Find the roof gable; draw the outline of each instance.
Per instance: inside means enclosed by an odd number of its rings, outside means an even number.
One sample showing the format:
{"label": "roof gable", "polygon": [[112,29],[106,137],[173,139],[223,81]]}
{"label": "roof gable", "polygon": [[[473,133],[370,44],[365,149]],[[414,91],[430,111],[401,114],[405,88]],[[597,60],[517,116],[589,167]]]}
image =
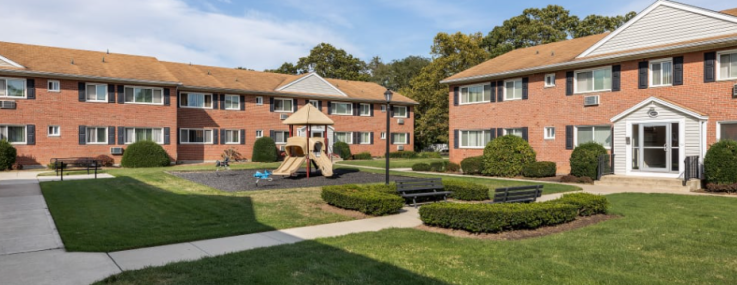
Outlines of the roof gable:
{"label": "roof gable", "polygon": [[289,92],[301,93],[318,94],[337,95],[348,96],[335,86],[331,84],[323,78],[314,72],[309,74],[287,84],[278,88],[276,91]]}
{"label": "roof gable", "polygon": [[8,67],[13,68],[11,67],[20,68],[24,68],[23,66],[1,55],[0,56],[0,67]]}
{"label": "roof gable", "polygon": [[658,105],[677,111],[681,113],[699,120],[704,120],[708,119],[708,116],[697,111],[688,108],[673,102],[661,98],[655,97],[649,97],[649,98],[639,103],[617,115],[611,118],[611,122],[616,122],[622,119],[627,117],[629,114],[647,107],[648,106]]}
{"label": "roof gable", "polygon": [[737,31],[737,17],[727,14],[674,2],[659,0],[651,5],[625,24],[580,54],[578,58],[614,53],[622,51],[645,48],[718,36],[722,35],[733,34]]}

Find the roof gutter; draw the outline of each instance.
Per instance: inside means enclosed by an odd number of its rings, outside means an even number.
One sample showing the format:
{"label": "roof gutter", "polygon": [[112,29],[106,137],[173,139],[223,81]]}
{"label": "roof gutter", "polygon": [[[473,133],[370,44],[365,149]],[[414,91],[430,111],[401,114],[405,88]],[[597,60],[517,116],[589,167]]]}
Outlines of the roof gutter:
{"label": "roof gutter", "polygon": [[[371,103],[386,103],[386,101],[384,100],[351,98],[347,97],[343,98],[334,96],[326,96],[303,93],[289,93],[273,91],[262,91],[238,89],[207,87],[182,85],[179,90],[183,91],[216,92],[231,93],[246,93],[256,95],[283,97],[291,97],[309,99],[316,99],[340,101]],[[416,102],[392,101],[391,104],[410,105],[420,105]]]}
{"label": "roof gutter", "polygon": [[607,63],[618,62],[635,58],[642,58],[646,56],[651,56],[683,50],[685,52],[704,49],[705,47],[716,48],[737,42],[737,36],[732,37],[705,41],[652,49],[586,59],[576,60],[555,64],[530,68],[520,69],[496,73],[439,81],[442,84],[470,83],[484,80],[499,79],[528,74],[559,70]]}
{"label": "roof gutter", "polygon": [[58,79],[84,80],[87,81],[101,81],[117,83],[126,83],[150,85],[167,86],[177,86],[181,84],[179,82],[169,81],[140,80],[138,79],[127,79],[107,77],[96,76],[74,75],[50,72],[45,72],[24,70],[4,69],[0,69],[0,73],[9,73],[14,75],[35,77],[34,76],[46,77]]}

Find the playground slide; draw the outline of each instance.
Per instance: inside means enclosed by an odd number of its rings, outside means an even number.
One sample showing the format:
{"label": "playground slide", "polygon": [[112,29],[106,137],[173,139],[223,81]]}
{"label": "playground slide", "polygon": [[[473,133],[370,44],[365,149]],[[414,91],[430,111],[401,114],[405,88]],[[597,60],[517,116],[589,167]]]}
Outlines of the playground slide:
{"label": "playground slide", "polygon": [[286,157],[280,166],[275,171],[274,169],[273,175],[285,175],[289,176],[295,173],[302,165],[305,160],[305,156],[298,156],[294,157]]}
{"label": "playground slide", "polygon": [[313,154],[315,153],[310,153],[310,159],[314,161],[321,171],[322,175],[325,177],[329,177],[333,175],[333,167],[332,162],[328,156],[323,151],[320,156],[321,157],[317,157]]}

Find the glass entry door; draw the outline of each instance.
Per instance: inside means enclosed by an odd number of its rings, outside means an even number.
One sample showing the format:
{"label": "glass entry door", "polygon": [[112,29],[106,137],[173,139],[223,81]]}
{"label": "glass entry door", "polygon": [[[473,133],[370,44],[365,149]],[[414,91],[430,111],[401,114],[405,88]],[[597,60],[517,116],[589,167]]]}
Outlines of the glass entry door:
{"label": "glass entry door", "polygon": [[665,172],[679,171],[679,132],[679,128],[678,123],[651,123],[649,124],[640,124],[636,138],[640,140],[635,145],[640,147],[636,157],[638,158],[637,165],[639,169],[644,171]]}

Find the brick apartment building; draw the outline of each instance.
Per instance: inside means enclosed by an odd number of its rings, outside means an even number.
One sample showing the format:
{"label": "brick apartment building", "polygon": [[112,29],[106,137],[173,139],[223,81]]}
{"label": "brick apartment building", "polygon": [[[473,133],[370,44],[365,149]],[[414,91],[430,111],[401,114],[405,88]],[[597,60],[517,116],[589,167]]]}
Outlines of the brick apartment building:
{"label": "brick apartment building", "polygon": [[487,142],[498,136],[512,134],[525,138],[536,152],[538,161],[555,161],[560,174],[570,172],[569,159],[573,148],[580,143],[594,141],[601,143],[614,154],[614,174],[634,176],[683,177],[686,156],[697,157],[701,162],[709,145],[721,139],[737,139],[737,8],[719,12],[668,1],[657,1],[614,32],[515,50],[447,78],[442,83],[450,84],[450,161],[459,162],[465,157],[481,155]]}
{"label": "brick apartment building", "polygon": [[[0,138],[10,141],[18,150],[18,162],[24,165],[45,165],[54,157],[91,157],[108,154],[119,164],[122,155],[111,155],[111,148],[123,147],[138,140],[152,140],[162,145],[173,161],[192,162],[217,160],[226,148],[235,148],[245,159],[252,156],[253,143],[258,137],[271,136],[279,145],[286,142],[288,127],[280,122],[306,103],[311,103],[330,116],[336,123],[327,130],[313,128],[311,136],[324,136],[349,143],[353,153],[367,151],[376,156],[384,155],[385,139],[390,138],[393,152],[399,149],[413,150],[413,108],[417,103],[397,93],[393,97],[391,136],[385,135],[386,121],[385,88],[373,83],[322,78],[314,73],[299,76],[159,61],[153,57],[129,55],[0,42]],[[298,128],[298,135],[306,135],[304,130]]]}

